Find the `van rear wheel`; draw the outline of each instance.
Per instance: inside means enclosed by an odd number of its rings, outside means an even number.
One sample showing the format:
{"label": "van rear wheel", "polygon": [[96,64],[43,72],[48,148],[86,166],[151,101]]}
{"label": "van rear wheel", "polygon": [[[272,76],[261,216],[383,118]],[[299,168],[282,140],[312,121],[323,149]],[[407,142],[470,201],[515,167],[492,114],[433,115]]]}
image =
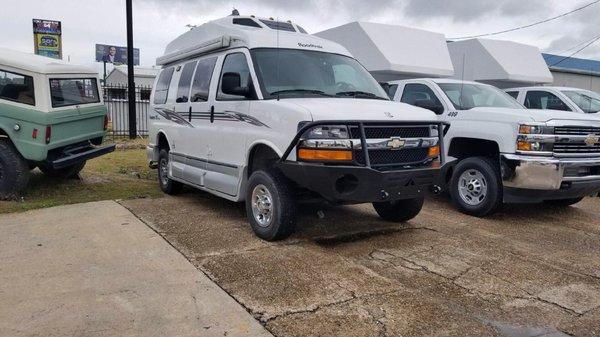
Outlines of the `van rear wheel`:
{"label": "van rear wheel", "polygon": [[420,213],[424,203],[424,198],[416,198],[412,199],[400,200],[388,202],[376,202],[372,204],[375,210],[382,219],[393,222],[404,222],[412,219]]}
{"label": "van rear wheel", "polygon": [[0,138],[0,199],[7,199],[15,196],[24,190],[29,180],[29,167],[25,159],[20,154],[8,139],[4,139]]}
{"label": "van rear wheel", "polygon": [[50,177],[61,178],[65,179],[77,177],[80,172],[82,171],[86,164],[86,161],[82,161],[82,162],[66,167],[59,169],[55,169],[48,163],[43,163],[38,166],[41,171],[46,175]]}
{"label": "van rear wheel", "polygon": [[269,241],[274,241],[284,239],[293,233],[295,224],[296,208],[296,204],[292,189],[287,179],[280,172],[273,170],[267,171],[257,171],[252,174],[248,182],[246,197],[246,211],[248,220],[255,234],[262,239]]}

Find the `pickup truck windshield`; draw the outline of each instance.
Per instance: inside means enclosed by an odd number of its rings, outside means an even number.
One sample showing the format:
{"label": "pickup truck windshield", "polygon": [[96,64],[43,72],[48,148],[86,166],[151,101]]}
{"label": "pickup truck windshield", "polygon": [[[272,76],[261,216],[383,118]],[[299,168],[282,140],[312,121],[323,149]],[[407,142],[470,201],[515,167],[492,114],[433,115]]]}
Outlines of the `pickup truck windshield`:
{"label": "pickup truck windshield", "polygon": [[265,99],[279,98],[318,97],[361,98],[389,100],[386,94],[374,78],[354,58],[331,53],[290,49],[275,49],[262,48],[252,50],[252,56],[263,93]]}
{"label": "pickup truck windshield", "polygon": [[567,96],[582,110],[586,113],[598,113],[600,110],[600,95],[590,91],[562,91]]}
{"label": "pickup truck windshield", "polygon": [[97,80],[94,78],[55,78],[50,80],[50,87],[52,106],[53,108],[94,103],[100,102],[97,84]]}
{"label": "pickup truck windshield", "polygon": [[467,110],[479,107],[517,108],[523,108],[520,104],[507,94],[491,86],[468,83],[438,83],[438,84],[442,90],[458,110]]}

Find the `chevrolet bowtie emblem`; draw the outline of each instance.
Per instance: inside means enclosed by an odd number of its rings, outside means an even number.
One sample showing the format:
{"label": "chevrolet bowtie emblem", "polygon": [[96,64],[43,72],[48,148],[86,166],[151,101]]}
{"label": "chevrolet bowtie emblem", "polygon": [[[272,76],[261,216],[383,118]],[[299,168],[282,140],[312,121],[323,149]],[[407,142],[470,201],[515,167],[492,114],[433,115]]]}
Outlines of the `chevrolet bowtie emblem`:
{"label": "chevrolet bowtie emblem", "polygon": [[406,142],[404,139],[396,138],[392,138],[387,142],[387,146],[393,149],[399,149],[403,148]]}
{"label": "chevrolet bowtie emblem", "polygon": [[600,140],[600,136],[598,136],[591,134],[592,135],[588,135],[585,140],[585,144],[590,147],[595,146]]}

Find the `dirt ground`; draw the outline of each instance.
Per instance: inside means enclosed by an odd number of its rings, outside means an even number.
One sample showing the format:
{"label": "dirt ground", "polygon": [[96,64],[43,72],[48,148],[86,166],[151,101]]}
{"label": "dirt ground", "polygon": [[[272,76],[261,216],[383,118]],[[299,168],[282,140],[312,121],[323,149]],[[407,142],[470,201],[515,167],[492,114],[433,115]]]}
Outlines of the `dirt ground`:
{"label": "dirt ground", "polygon": [[299,216],[296,234],[287,240],[275,243],[264,242],[254,236],[245,219],[243,206],[199,192],[189,192],[181,196],[123,201],[124,205],[158,232],[235,299],[276,336],[600,336],[600,198],[589,198],[574,207],[559,209],[541,205],[510,206],[492,218],[480,219],[460,214],[443,197],[429,200],[421,214],[405,225],[382,222],[369,205],[332,208],[303,207]]}

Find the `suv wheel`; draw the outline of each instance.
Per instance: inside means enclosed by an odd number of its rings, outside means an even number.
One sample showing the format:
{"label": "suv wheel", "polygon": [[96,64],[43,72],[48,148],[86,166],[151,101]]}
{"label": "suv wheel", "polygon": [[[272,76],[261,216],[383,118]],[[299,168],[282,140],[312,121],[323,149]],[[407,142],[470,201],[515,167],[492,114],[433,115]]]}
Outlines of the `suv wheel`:
{"label": "suv wheel", "polygon": [[583,197],[578,197],[580,198],[561,199],[557,200],[548,200],[544,201],[546,204],[557,207],[567,207],[575,204],[578,203],[584,199]]}
{"label": "suv wheel", "polygon": [[180,193],[183,187],[183,184],[179,182],[173,180],[168,177],[169,159],[169,153],[165,149],[161,149],[159,153],[158,168],[158,178],[160,189],[165,193],[170,195],[174,195]]}
{"label": "suv wheel", "polygon": [[268,171],[257,171],[252,174],[248,182],[246,197],[246,209],[247,217],[255,234],[262,239],[269,241],[274,241],[284,239],[293,233],[295,224],[296,206],[292,188],[286,178],[277,171],[272,170]]}
{"label": "suv wheel", "polygon": [[450,190],[452,200],[456,207],[462,212],[466,214],[481,217],[492,214],[498,210],[503,203],[502,190],[502,186],[500,178],[500,172],[497,164],[492,159],[484,157],[474,157],[462,160],[455,168],[451,182]]}
{"label": "suv wheel", "polygon": [[45,163],[39,165],[39,169],[46,175],[50,177],[62,178],[64,179],[77,177],[86,164],[86,161],[84,161],[74,165],[59,169],[54,169],[51,164]]}
{"label": "suv wheel", "polygon": [[419,214],[423,206],[424,198],[417,198],[413,199],[410,199],[387,202],[376,202],[372,204],[375,210],[381,218],[387,221],[398,222],[404,222],[412,219]]}
{"label": "suv wheel", "polygon": [[0,138],[0,199],[4,199],[16,196],[20,192],[26,187],[29,179],[29,167],[26,161],[11,143],[8,139],[4,139]]}

